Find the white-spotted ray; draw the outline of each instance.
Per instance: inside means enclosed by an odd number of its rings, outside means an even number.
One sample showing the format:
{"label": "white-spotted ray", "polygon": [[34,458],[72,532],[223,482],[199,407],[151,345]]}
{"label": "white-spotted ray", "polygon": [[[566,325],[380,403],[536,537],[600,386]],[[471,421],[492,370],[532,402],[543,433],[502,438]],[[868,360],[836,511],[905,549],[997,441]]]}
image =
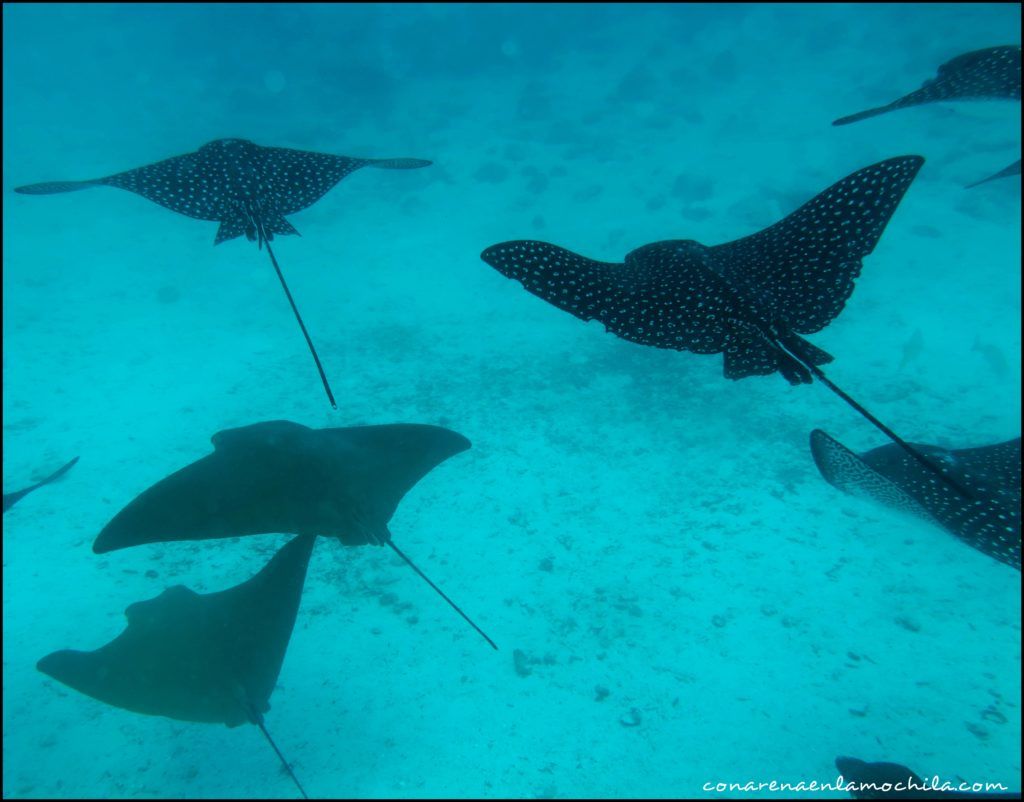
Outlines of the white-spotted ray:
{"label": "white-spotted ray", "polygon": [[337,406],[319,358],[269,243],[276,234],[299,234],[285,216],[309,207],[346,176],[359,168],[410,169],[428,166],[432,162],[418,159],[363,159],[277,147],[264,147],[242,139],[221,139],[206,144],[197,151],[99,179],[41,183],[15,188],[17,193],[37,195],[71,192],[98,186],[112,186],[136,193],[173,211],[198,219],[220,222],[214,245],[244,235],[251,241],[257,241],[260,248],[266,243],[269,256],[305,338],[332,407]]}
{"label": "white-spotted ray", "polygon": [[[1019,45],[986,48],[963,54],[939,66],[937,77],[929,80],[919,89],[886,105],[834,120],[833,126],[845,125],[895,110],[940,101],[1000,99],[1020,101],[1021,97],[1021,49]],[[968,189],[996,179],[1020,174],[1020,160],[986,178],[968,185]]]}
{"label": "white-spotted ray", "polygon": [[896,208],[924,161],[921,156],[903,156],[883,161],[857,171],[828,188],[781,221],[753,235],[713,247],[691,240],[668,240],[643,246],[627,254],[624,263],[598,262],[543,241],[510,241],[484,249],[482,259],[507,277],[518,280],[531,293],[584,320],[599,320],[614,334],[640,344],[707,354],[724,352],[724,376],[733,379],[779,372],[792,384],[810,383],[815,376],[888,436],[913,453],[908,445],[826,377],[819,367],[834,358],[798,335],[818,332],[837,316],[852,292],[864,258],[872,252]]}
{"label": "white-spotted ray", "polygon": [[898,109],[940,101],[961,100],[996,99],[1021,100],[1021,49],[1019,45],[1012,45],[987,48],[962,54],[941,65],[935,78],[926,81],[922,87],[886,105],[870,109],[834,120],[833,125],[838,126],[852,123]]}
{"label": "white-spotted ray", "polygon": [[912,444],[971,494],[968,499],[950,489],[894,445],[885,445],[857,455],[821,430],[814,430],[810,436],[811,453],[823,477],[833,486],[850,494],[869,497],[882,504],[918,515],[949,531],[968,545],[1001,562],[1021,570],[1021,438],[997,444],[962,450],[945,449],[934,445]]}

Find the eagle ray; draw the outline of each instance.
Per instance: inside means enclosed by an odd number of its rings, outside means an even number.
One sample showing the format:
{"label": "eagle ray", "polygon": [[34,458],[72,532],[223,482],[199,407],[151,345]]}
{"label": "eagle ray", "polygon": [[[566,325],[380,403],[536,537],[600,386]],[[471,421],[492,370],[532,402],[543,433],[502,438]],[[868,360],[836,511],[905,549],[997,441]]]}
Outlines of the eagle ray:
{"label": "eagle ray", "polygon": [[98,179],[39,183],[15,188],[15,192],[31,195],[43,195],[78,191],[97,186],[110,186],[133,192],[173,211],[198,219],[220,222],[214,245],[244,235],[261,249],[266,242],[268,254],[305,339],[331,407],[337,409],[337,404],[320,359],[270,245],[275,234],[286,235],[299,233],[284,216],[308,208],[350,173],[367,166],[384,169],[413,169],[429,166],[429,161],[409,158],[365,159],[277,147],[264,147],[242,139],[219,139],[204,145],[197,151]]}
{"label": "eagle ray", "polygon": [[527,291],[584,320],[597,319],[619,337],[642,345],[708,354],[724,352],[724,375],[732,380],[778,372],[793,385],[811,383],[814,376],[902,448],[960,492],[967,492],[828,378],[819,367],[834,358],[799,335],[817,332],[830,323],[842,310],[861,271],[862,259],[873,251],[891,217],[925,160],[918,155],[892,158],[858,170],[822,192],[782,220],[755,234],[713,247],[691,240],[668,240],[641,246],[626,255],[624,263],[598,262],[543,241],[510,241],[487,247],[480,257],[505,276],[519,281]]}

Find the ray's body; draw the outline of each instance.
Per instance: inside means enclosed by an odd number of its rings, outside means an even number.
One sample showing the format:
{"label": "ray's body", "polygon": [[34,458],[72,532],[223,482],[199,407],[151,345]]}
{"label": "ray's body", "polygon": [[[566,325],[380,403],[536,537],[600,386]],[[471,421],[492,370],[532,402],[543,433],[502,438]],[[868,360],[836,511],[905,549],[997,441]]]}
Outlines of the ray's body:
{"label": "ray's body", "polygon": [[111,705],[135,712],[193,722],[222,723],[231,728],[249,722],[259,727],[304,797],[305,791],[266,728],[264,720],[293,631],[315,537],[310,535],[296,537],[283,547],[260,572],[242,584],[220,592],[199,594],[179,584],[166,590],[156,598],[130,605],[125,612],[128,626],[115,640],[93,651],[60,650],[40,659],[38,670],[80,692]]}
{"label": "ray's body", "polygon": [[415,159],[364,159],[277,147],[264,147],[242,139],[221,139],[206,144],[197,151],[98,179],[39,183],[15,188],[20,194],[39,195],[78,191],[98,186],[110,186],[133,192],[171,210],[197,219],[220,222],[214,245],[244,235],[261,247],[266,243],[269,256],[316,365],[325,392],[332,407],[337,406],[321,362],[269,244],[275,235],[299,234],[285,216],[311,206],[346,176],[363,167],[390,169],[414,169],[430,165],[430,161]]}
{"label": "ray's body", "polygon": [[599,320],[612,333],[635,343],[704,354],[724,353],[724,375],[731,379],[779,373],[792,384],[810,383],[815,377],[936,474],[940,471],[833,382],[819,368],[834,358],[802,337],[821,330],[840,313],[851,294],[865,257],[871,253],[924,160],[918,156],[904,156],[883,161],[862,169],[834,184],[779,222],[755,234],[711,247],[692,240],[670,240],[645,245],[627,254],[624,263],[599,262],[543,241],[512,241],[493,245],[482,252],[482,259],[507,277],[518,280],[528,291],[583,320]]}
{"label": "ray's body", "polygon": [[496,650],[494,642],[393,543],[388,524],[403,496],[422,478],[444,460],[471,447],[468,439],[444,427],[416,424],[397,424],[316,429],[280,419],[217,432],[213,437],[214,452],[168,476],[139,494],[102,529],[92,548],[97,554],[146,543],[220,538],[269,533],[310,534],[337,538],[346,545],[387,545],[421,577]]}

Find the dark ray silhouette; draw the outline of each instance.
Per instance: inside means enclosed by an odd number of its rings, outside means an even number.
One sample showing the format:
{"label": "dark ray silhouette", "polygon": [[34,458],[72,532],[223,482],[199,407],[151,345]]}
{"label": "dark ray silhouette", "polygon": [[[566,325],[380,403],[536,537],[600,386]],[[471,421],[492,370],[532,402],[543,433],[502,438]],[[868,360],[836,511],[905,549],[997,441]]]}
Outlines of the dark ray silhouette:
{"label": "dark ray silhouette", "polygon": [[219,538],[266,533],[293,533],[336,537],[347,545],[388,545],[439,593],[493,648],[497,648],[487,635],[425,576],[393,542],[387,525],[403,496],[435,466],[470,447],[468,439],[451,430],[436,426],[409,424],[313,429],[288,421],[269,421],[219,432],[212,437],[215,452],[166,477],[137,496],[107,524],[95,540],[93,551],[101,553],[145,543]]}
{"label": "dark ray silhouette", "polygon": [[77,463],[79,457],[75,457],[70,461],[50,475],[38,482],[21,490],[3,494],[3,512],[6,512],[25,496],[37,489],[56,480],[64,474]]}
{"label": "dark ray silhouette", "polygon": [[165,590],[160,596],[128,607],[125,613],[129,625],[116,639],[94,651],[61,650],[40,659],[38,670],[83,693],[108,704],[135,712],[194,722],[222,723],[232,728],[249,721],[259,727],[304,797],[304,790],[263,723],[295,623],[315,536],[305,535],[291,539],[260,572],[242,584],[220,592],[199,595],[181,584]]}

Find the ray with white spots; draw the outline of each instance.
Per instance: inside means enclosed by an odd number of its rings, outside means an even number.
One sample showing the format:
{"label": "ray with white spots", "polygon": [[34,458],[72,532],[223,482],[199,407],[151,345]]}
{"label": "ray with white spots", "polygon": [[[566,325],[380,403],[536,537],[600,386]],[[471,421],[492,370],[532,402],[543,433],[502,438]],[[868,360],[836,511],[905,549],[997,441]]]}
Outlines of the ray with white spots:
{"label": "ray with white spots", "polygon": [[969,499],[951,489],[895,445],[886,445],[857,455],[821,430],[813,430],[810,436],[810,446],[816,465],[827,482],[843,492],[872,499],[884,505],[917,515],[945,529],[973,548],[1020,571],[1021,564],[1021,441],[1019,437],[1005,442],[976,448],[957,450],[922,444],[912,445],[971,494]]}
{"label": "ray with white spots", "polygon": [[888,104],[837,119],[832,124],[838,126],[849,124],[895,110],[940,101],[996,99],[1021,100],[1021,49],[1019,45],[986,48],[962,54],[941,65],[938,69],[936,77],[926,81],[922,87]]}
{"label": "ray with white spots", "polygon": [[99,186],[109,186],[131,191],[173,211],[198,219],[220,222],[214,245],[244,235],[262,247],[266,242],[268,253],[312,355],[331,406],[336,408],[336,403],[317,353],[296,306],[269,243],[276,234],[299,234],[285,216],[309,207],[349,174],[363,167],[390,169],[413,169],[428,166],[431,162],[418,159],[364,159],[277,147],[264,147],[242,139],[221,139],[206,144],[197,151],[98,179],[39,183],[15,188],[15,192],[30,195],[42,195],[77,191]]}
{"label": "ray with white spots", "polygon": [[[886,105],[870,109],[835,120],[833,126],[846,125],[902,108],[944,101],[1005,100],[1021,100],[1021,49],[1019,45],[986,48],[962,54],[941,65],[935,78],[930,79],[920,88]],[[981,180],[968,184],[967,189],[993,180],[1020,174],[1020,160],[1002,170]]]}
{"label": "ray with white spots", "polygon": [[781,221],[751,236],[711,247],[692,240],[668,240],[645,245],[627,254],[623,263],[599,262],[545,242],[524,240],[499,243],[484,250],[480,258],[506,276],[520,282],[528,291],[583,320],[598,320],[619,337],[640,344],[705,354],[724,353],[724,375],[731,379],[779,373],[792,384],[810,383],[815,376],[897,443],[928,464],[887,427],[826,377],[819,367],[834,358],[802,337],[821,330],[841,312],[861,271],[862,260],[873,251],[891,217],[925,160],[919,156],[903,156],[883,161],[857,171],[823,191]]}

